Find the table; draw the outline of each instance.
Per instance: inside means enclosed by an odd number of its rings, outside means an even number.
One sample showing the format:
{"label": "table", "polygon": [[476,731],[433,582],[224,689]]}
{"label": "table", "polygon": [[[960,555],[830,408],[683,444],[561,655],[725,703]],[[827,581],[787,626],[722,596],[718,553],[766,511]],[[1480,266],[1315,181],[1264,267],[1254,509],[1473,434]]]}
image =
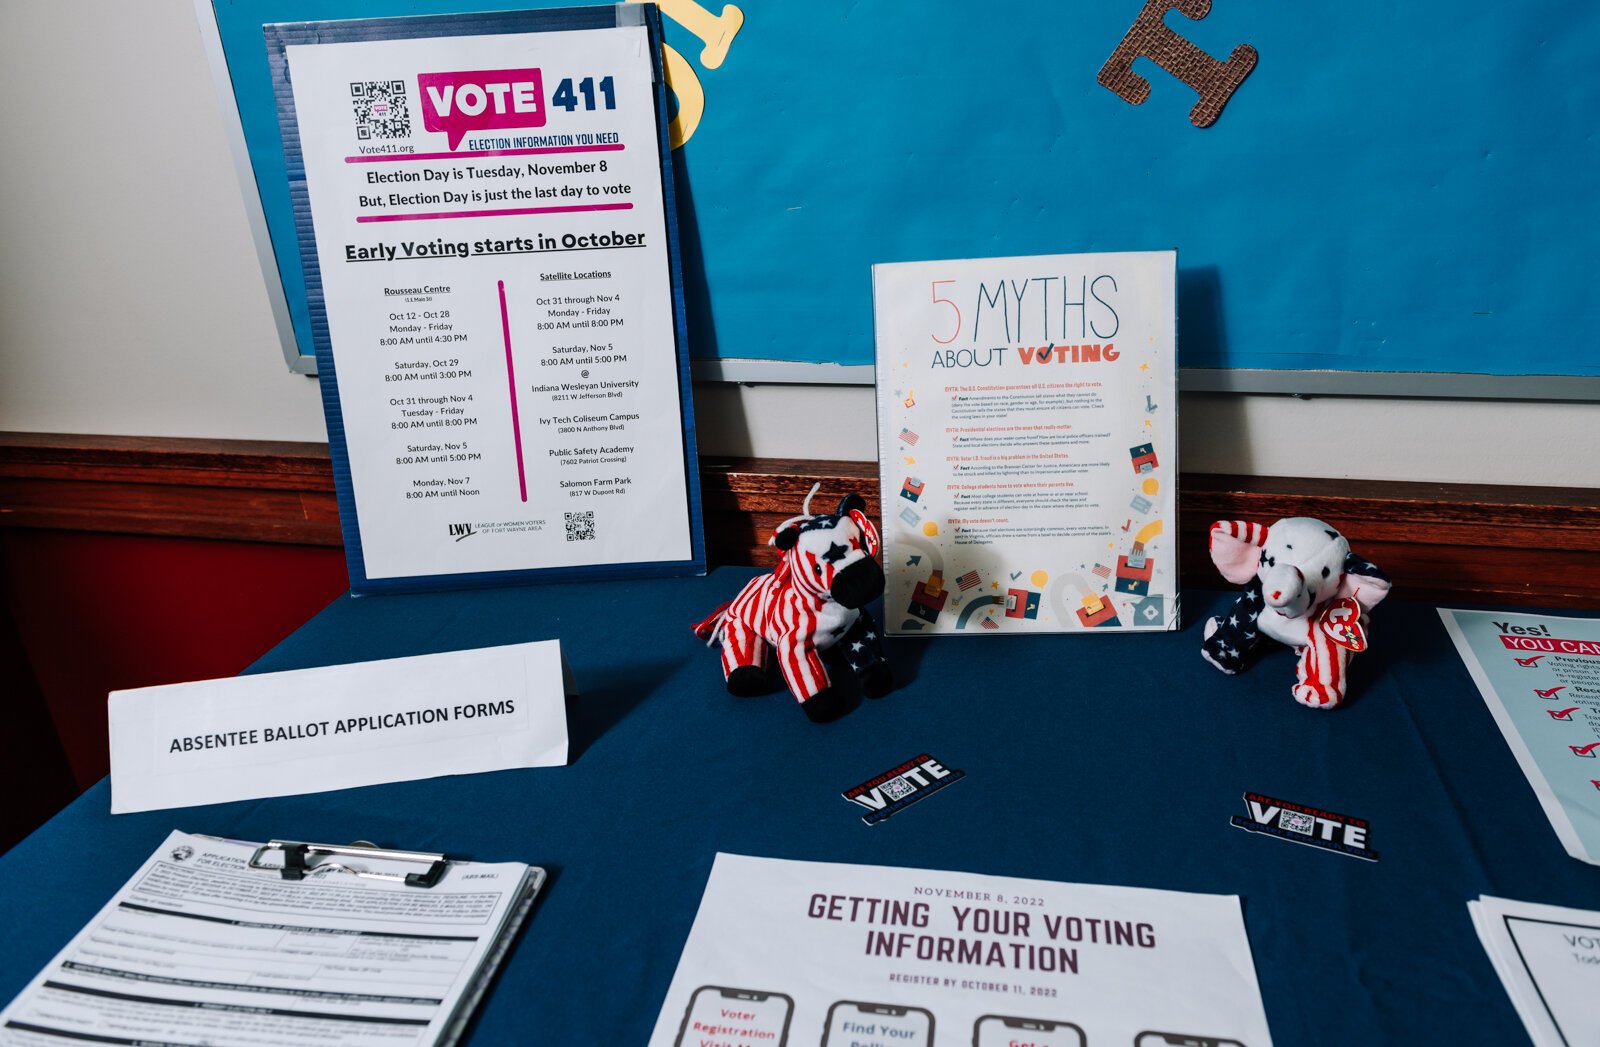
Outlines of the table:
{"label": "table", "polygon": [[[559,637],[582,695],[570,701],[571,765],[112,817],[104,780],[0,860],[6,947],[0,960],[0,998],[10,999],[97,910],[172,828],[249,839],[364,840],[485,860],[544,864],[552,878],[472,1029],[470,1043],[643,1043],[649,1035],[717,851],[1241,895],[1266,1010],[1277,1044],[1521,1043],[1525,1034],[1472,929],[1465,902],[1481,894],[1600,909],[1600,870],[1566,857],[1431,607],[1392,600],[1375,613],[1372,650],[1355,661],[1353,700],[1333,713],[1303,709],[1289,697],[1294,657],[1280,648],[1240,677],[1225,677],[1200,659],[1200,623],[1232,601],[1229,593],[1186,593],[1185,629],[1171,634],[898,639],[888,645],[900,686],[835,723],[813,726],[785,692],[738,700],[723,691],[718,660],[688,628],[736,592],[753,571],[722,567],[705,578],[338,599],[250,668],[259,672]],[[1369,819],[1376,864],[1289,844],[1230,827],[1249,790]],[[840,791],[923,751],[968,777],[876,827]]]}

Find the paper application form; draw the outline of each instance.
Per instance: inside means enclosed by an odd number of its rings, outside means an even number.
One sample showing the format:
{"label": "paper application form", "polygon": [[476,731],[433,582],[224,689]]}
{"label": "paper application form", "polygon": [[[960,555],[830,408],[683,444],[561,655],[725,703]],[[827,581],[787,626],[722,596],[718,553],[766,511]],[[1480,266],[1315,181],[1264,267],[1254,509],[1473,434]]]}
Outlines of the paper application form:
{"label": "paper application form", "polygon": [[333,872],[295,882],[247,867],[257,845],[173,832],[129,881],[0,1015],[0,1044],[57,1046],[68,1042],[196,1044],[230,1047],[315,1043],[342,1047],[450,1043],[457,1037],[544,877],[543,870],[520,864],[452,863],[436,887],[425,889]]}

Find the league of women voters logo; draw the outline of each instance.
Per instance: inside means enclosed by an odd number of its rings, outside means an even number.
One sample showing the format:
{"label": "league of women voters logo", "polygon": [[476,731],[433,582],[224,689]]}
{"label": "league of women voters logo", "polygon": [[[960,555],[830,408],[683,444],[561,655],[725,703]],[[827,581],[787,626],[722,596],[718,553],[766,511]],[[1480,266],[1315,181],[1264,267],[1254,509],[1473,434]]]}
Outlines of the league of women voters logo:
{"label": "league of women voters logo", "polygon": [[1305,806],[1247,791],[1243,794],[1248,816],[1232,816],[1231,825],[1253,833],[1267,835],[1374,862],[1378,860],[1378,853],[1368,846],[1369,824],[1366,820],[1321,809]]}

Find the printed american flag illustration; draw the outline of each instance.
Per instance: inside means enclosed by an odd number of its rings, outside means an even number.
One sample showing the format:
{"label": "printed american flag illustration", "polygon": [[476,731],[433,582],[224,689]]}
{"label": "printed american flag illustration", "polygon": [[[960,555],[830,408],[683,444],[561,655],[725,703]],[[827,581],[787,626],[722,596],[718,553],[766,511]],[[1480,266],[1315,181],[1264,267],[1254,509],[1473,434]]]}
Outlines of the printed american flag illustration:
{"label": "printed american flag illustration", "polygon": [[972,570],[958,577],[957,582],[959,588],[963,591],[967,591],[975,587],[981,582],[977,570]]}

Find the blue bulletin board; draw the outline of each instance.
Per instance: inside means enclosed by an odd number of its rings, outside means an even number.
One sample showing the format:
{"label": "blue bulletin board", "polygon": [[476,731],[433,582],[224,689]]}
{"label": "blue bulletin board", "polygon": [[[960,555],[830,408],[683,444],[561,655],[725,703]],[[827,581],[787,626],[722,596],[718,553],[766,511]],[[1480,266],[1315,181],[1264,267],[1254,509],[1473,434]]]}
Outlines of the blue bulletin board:
{"label": "blue bulletin board", "polygon": [[[826,364],[869,381],[873,350],[869,266],[879,261],[1179,248],[1180,366],[1248,372],[1335,373],[1335,383],[1383,391],[1379,374],[1549,376],[1545,388],[1599,389],[1600,297],[1592,239],[1600,227],[1600,144],[1593,127],[1600,105],[1600,5],[1544,0],[1466,8],[1436,0],[1336,8],[1247,0],[1198,1],[1027,0],[997,8],[953,3],[741,2],[738,8],[673,0],[661,3],[680,139],[676,161],[691,350],[714,374],[731,361],[770,361],[792,376]],[[261,23],[463,11],[473,0],[197,0],[203,25],[210,20],[253,179],[292,336],[291,362],[311,346]],[[1209,127],[1190,122],[1198,92],[1145,56],[1129,67],[1149,82],[1149,99],[1135,106],[1097,78],[1140,18],[1161,18],[1171,34],[1221,61],[1246,44],[1258,57]]]}

